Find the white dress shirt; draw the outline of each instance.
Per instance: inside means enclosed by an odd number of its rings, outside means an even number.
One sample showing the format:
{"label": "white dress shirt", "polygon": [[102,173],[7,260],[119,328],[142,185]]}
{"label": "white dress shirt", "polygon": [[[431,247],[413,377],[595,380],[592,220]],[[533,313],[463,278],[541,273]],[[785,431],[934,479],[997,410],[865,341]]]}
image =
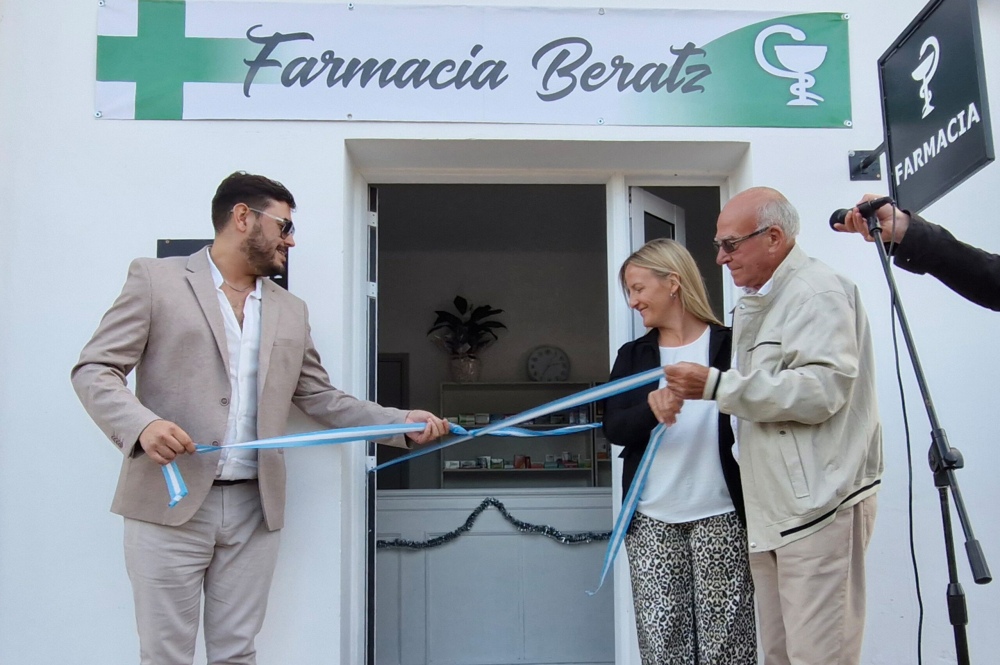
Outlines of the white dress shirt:
{"label": "white dress shirt", "polygon": [[[223,289],[223,277],[214,262],[209,251],[208,258],[225,326],[228,355],[231,392],[226,430],[222,445],[257,440],[257,389],[260,345],[261,297],[262,292],[261,277],[257,278],[254,290],[248,294],[244,303],[242,328]],[[216,473],[217,478],[223,480],[252,479],[257,477],[257,450],[229,450],[223,449]]]}

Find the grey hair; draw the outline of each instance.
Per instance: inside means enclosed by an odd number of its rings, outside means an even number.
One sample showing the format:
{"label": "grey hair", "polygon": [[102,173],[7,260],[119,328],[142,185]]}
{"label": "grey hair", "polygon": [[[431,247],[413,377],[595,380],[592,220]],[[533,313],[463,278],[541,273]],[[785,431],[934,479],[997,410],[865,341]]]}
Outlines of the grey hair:
{"label": "grey hair", "polygon": [[797,236],[800,226],[799,214],[793,205],[781,194],[775,190],[771,190],[774,194],[757,208],[757,229],[773,226],[780,227],[787,238],[793,239]]}

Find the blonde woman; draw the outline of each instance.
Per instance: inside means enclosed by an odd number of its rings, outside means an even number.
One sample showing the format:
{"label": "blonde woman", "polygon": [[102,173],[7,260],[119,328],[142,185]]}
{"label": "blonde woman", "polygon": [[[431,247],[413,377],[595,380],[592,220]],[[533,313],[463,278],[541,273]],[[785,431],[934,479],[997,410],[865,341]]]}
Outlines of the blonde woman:
{"label": "blonde woman", "polygon": [[[713,399],[681,402],[660,382],[659,387],[651,384],[607,400],[603,427],[610,441],[623,447],[623,495],[628,492],[653,429],[660,423],[668,425],[651,465],[625,540],[630,569],[640,652],[643,665],[755,665],[757,654],[752,582],[747,555],[745,521],[738,466],[733,454],[734,437],[728,416],[720,414]],[[731,333],[711,312],[702,278],[689,252],[675,240],[660,239],[649,242],[625,260],[618,275],[630,307],[639,313],[650,332],[620,348],[611,376],[612,380],[657,367],[688,361],[728,370],[731,356]]]}

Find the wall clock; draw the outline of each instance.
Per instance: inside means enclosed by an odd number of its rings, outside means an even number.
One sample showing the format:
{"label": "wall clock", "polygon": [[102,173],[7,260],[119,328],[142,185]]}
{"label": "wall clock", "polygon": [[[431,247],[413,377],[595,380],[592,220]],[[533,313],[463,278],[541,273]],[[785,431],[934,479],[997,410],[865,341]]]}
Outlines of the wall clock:
{"label": "wall clock", "polygon": [[570,361],[566,352],[556,346],[544,345],[536,348],[529,353],[527,360],[527,372],[530,379],[534,381],[567,381],[570,373]]}

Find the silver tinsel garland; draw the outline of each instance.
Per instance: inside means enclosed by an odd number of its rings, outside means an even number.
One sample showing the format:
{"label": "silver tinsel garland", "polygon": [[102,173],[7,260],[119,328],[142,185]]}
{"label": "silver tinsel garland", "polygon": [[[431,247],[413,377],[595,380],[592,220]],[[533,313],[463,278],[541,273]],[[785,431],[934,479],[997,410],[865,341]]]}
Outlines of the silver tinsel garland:
{"label": "silver tinsel garland", "polygon": [[451,532],[423,541],[414,541],[402,539],[384,540],[376,540],[376,549],[408,549],[415,550],[426,549],[442,545],[454,540],[471,529],[479,515],[490,506],[495,507],[505,519],[521,532],[542,535],[567,545],[602,541],[606,541],[610,538],[611,532],[585,532],[568,534],[561,532],[550,526],[530,524],[517,519],[511,515],[501,501],[492,497],[487,497],[481,503],[469,516],[463,525]]}

